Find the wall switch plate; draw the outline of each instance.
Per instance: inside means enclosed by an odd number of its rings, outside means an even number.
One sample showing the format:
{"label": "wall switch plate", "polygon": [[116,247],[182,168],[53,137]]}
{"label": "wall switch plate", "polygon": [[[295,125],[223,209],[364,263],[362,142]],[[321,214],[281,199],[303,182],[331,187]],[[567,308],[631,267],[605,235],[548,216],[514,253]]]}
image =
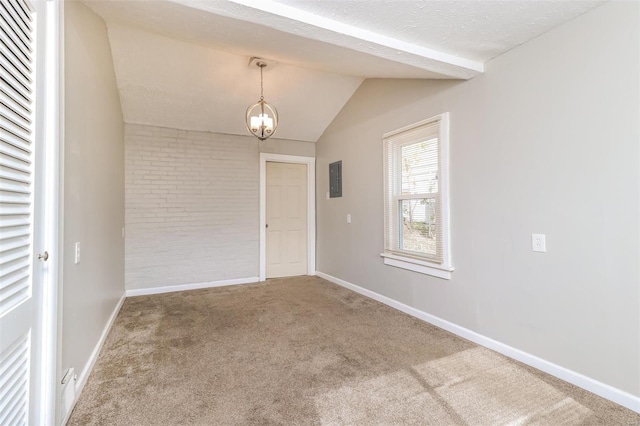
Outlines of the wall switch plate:
{"label": "wall switch plate", "polygon": [[350,224],[351,222],[351,214],[347,214],[347,223]]}
{"label": "wall switch plate", "polygon": [[328,190],[326,193],[326,199],[329,200],[330,198],[330,193]]}
{"label": "wall switch plate", "polygon": [[545,234],[532,234],[532,250],[535,252],[546,252],[546,241]]}
{"label": "wall switch plate", "polygon": [[81,263],[80,262],[80,242],[76,242],[75,245],[75,264]]}

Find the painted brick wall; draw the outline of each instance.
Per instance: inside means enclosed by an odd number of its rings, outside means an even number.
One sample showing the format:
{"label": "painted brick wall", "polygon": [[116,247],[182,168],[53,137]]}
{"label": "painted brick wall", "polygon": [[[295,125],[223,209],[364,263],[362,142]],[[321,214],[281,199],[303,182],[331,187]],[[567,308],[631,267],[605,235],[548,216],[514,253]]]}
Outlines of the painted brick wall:
{"label": "painted brick wall", "polygon": [[259,151],[266,151],[292,153],[296,155],[314,155],[315,144],[286,141],[259,144],[255,138],[127,124],[125,130],[125,192],[126,196],[125,281],[127,289],[133,289],[258,277],[259,261]]}

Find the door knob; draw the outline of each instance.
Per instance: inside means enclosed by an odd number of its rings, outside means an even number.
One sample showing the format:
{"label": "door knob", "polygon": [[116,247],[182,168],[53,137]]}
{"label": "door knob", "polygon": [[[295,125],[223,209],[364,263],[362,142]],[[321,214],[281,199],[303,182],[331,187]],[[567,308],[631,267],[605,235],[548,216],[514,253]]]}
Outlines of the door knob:
{"label": "door knob", "polygon": [[42,260],[46,262],[48,260],[49,256],[47,251],[46,250],[43,254],[39,254],[38,257],[39,260]]}
{"label": "door knob", "polygon": [[270,225],[266,224],[266,228],[268,228],[268,226]]}

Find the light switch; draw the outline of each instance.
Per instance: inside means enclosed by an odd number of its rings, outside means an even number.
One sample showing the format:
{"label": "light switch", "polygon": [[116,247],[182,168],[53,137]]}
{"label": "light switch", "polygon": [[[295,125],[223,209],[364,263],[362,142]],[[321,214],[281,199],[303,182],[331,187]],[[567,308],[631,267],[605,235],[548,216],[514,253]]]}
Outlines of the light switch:
{"label": "light switch", "polygon": [[326,199],[329,200],[330,198],[330,192],[327,191],[326,194]]}
{"label": "light switch", "polygon": [[545,234],[532,234],[532,250],[535,252],[546,252],[546,241]]}
{"label": "light switch", "polygon": [[75,245],[75,264],[81,263],[80,262],[80,242],[76,242]]}
{"label": "light switch", "polygon": [[351,222],[351,214],[347,214],[347,223],[350,224]]}

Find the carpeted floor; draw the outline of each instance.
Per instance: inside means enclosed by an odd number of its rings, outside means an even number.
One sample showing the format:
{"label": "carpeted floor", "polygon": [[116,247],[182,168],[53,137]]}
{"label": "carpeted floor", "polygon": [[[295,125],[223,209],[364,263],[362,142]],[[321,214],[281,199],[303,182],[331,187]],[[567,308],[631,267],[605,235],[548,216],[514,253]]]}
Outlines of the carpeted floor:
{"label": "carpeted floor", "polygon": [[417,425],[640,425],[639,415],[571,385],[317,277],[299,277],[269,281],[265,283],[127,298],[71,417],[69,425]]}

